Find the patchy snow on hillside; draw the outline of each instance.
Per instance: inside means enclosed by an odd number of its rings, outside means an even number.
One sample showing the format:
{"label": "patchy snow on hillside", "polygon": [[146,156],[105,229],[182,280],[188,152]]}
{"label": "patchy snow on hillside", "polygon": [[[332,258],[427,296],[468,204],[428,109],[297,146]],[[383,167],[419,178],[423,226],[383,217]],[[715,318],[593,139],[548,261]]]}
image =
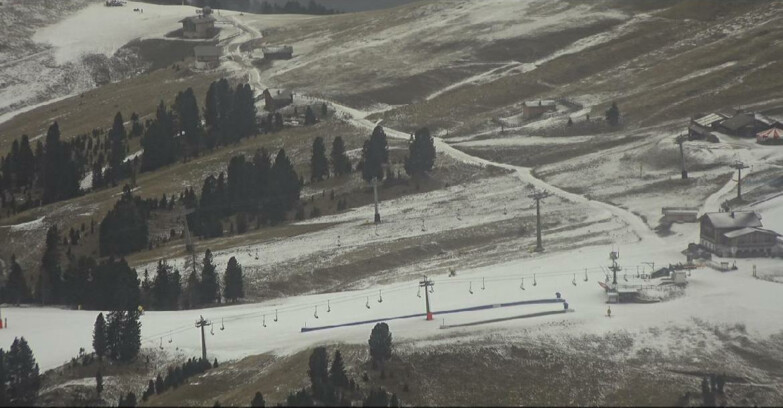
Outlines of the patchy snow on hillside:
{"label": "patchy snow on hillside", "polygon": [[[92,5],[59,22],[36,31],[33,41],[49,44],[55,48],[55,58],[57,63],[76,62],[85,54],[103,54],[109,57],[130,41],[140,38],[160,37],[181,27],[179,20],[195,15],[195,8],[188,6],[165,6],[136,2],[129,2],[123,7],[107,7],[100,3]],[[137,8],[144,9],[144,13],[132,11]]]}

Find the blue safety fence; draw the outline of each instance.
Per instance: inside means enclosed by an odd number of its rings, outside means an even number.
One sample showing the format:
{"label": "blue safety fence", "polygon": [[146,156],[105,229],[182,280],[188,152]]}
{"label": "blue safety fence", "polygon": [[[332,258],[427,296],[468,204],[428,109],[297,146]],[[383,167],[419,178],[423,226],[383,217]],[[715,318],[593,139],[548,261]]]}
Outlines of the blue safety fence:
{"label": "blue safety fence", "polygon": [[[563,303],[566,299],[558,298],[552,299],[544,299],[520,301],[485,305],[464,308],[433,312],[433,315],[440,315],[454,313],[476,311],[490,309],[524,305],[541,304],[546,304]],[[426,317],[426,313],[419,313],[408,315],[391,317],[368,320],[331,325],[314,327],[305,327],[301,328],[301,332],[307,332],[344,327],[354,326],[382,322],[386,321],[404,319],[418,317]]]}

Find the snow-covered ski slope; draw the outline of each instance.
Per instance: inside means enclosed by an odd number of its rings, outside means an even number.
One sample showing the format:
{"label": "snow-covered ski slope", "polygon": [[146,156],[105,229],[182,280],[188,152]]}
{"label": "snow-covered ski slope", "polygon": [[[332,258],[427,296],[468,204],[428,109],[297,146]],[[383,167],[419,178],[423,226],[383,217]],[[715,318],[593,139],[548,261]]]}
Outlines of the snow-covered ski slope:
{"label": "snow-covered ski slope", "polygon": [[[393,321],[391,328],[396,342],[422,342],[437,336],[483,336],[489,333],[509,336],[527,330],[556,338],[577,333],[604,333],[623,330],[635,334],[634,348],[649,347],[668,351],[683,339],[652,335],[650,328],[692,325],[695,318],[718,324],[745,324],[751,334],[765,336],[783,331],[779,300],[781,285],[751,277],[753,264],[760,273],[775,273],[781,261],[770,259],[737,259],[738,271],[723,273],[704,268],[694,271],[682,295],[658,304],[638,305],[634,304],[612,305],[612,318],[606,318],[605,294],[596,282],[604,280],[609,251],[619,248],[624,271],[619,276],[620,284],[651,284],[635,278],[637,268],[649,268],[644,262],[655,262],[657,266],[684,260],[679,251],[698,238],[697,225],[675,226],[673,236],[658,238],[639,217],[625,209],[564,190],[533,177],[529,169],[478,158],[458,150],[441,139],[435,139],[438,151],[470,165],[503,167],[512,174],[427,194],[417,195],[382,204],[384,219],[377,236],[371,224],[372,205],[317,220],[338,223],[332,228],[291,239],[216,252],[216,260],[223,265],[229,256],[236,255],[244,266],[253,266],[253,253],[260,248],[262,262],[279,261],[298,256],[303,252],[339,252],[334,238],[340,234],[342,248],[393,242],[399,239],[511,219],[516,215],[532,213],[527,196],[531,185],[555,193],[547,210],[578,213],[596,224],[588,228],[597,238],[608,237],[613,244],[590,245],[568,250],[548,252],[524,259],[500,258],[492,265],[478,268],[457,268],[457,277],[448,277],[442,267],[426,271],[436,284],[431,299],[436,321],[429,322],[419,318]],[[193,323],[201,316],[213,322],[213,334],[207,334],[209,354],[223,360],[270,351],[284,354],[315,345],[338,342],[366,343],[371,325],[301,333],[301,327],[336,324],[424,312],[423,292],[418,297],[417,279],[403,278],[390,284],[371,283],[357,290],[299,296],[258,303],[200,310],[168,312],[147,311],[142,318],[144,346],[191,356],[200,354],[200,336]],[[0,344],[9,344],[15,336],[27,337],[43,369],[55,367],[76,355],[80,347],[90,350],[92,325],[98,312],[42,308],[10,308],[2,310],[10,327],[0,331]],[[574,313],[447,330],[438,329],[441,323],[456,324],[556,309],[561,305],[524,306],[438,316],[436,311],[487,304],[551,297],[559,291],[574,309]],[[367,119],[368,112],[329,101],[351,123],[368,130],[377,124]],[[783,224],[780,199],[758,204],[767,226]],[[247,61],[236,61],[255,87],[262,88],[264,79]],[[239,56],[238,43],[260,35],[257,29],[246,29],[244,34],[227,45],[234,56]],[[423,215],[414,213],[414,209],[426,208],[427,231],[421,231],[419,221]],[[388,136],[407,139],[406,133],[386,128]],[[259,16],[231,16],[231,21],[255,21]],[[715,195],[715,203],[732,192],[728,187]],[[458,207],[462,210],[459,220],[453,215]],[[511,214],[501,214],[507,205]]]}

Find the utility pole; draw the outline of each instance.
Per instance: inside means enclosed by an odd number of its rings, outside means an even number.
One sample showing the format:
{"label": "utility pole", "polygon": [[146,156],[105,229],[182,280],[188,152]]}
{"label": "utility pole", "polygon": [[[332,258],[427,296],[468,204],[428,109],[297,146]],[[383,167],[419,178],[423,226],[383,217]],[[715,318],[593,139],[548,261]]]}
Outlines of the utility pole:
{"label": "utility pole", "polygon": [[203,360],[207,360],[205,337],[204,327],[206,326],[210,326],[212,323],[204,319],[203,316],[200,316],[200,319],[195,323],[195,327],[201,329],[202,356]]}
{"label": "utility pole", "polygon": [[678,135],[674,142],[679,145],[680,152],[681,156],[681,173],[682,179],[687,179],[688,176],[685,164],[684,149],[684,145],[683,147],[684,142],[688,140],[687,135]]}
{"label": "utility pole", "polygon": [[622,269],[617,263],[617,259],[619,259],[619,250],[614,252],[614,250],[610,252],[610,258],[612,262],[612,264],[609,268],[613,273],[613,286],[616,290],[617,284],[617,272]]}
{"label": "utility pole", "polygon": [[750,167],[746,165],[743,162],[738,160],[734,164],[730,165],[730,167],[735,168],[738,172],[738,180],[737,178],[738,185],[737,196],[738,200],[742,200],[741,191],[741,170]]}
{"label": "utility pole", "polygon": [[374,194],[374,204],[375,208],[374,221],[375,224],[379,224],[381,222],[381,218],[379,212],[378,196],[377,189],[378,181],[377,177],[372,178],[372,183]]}
{"label": "utility pole", "polygon": [[541,200],[550,196],[550,193],[546,191],[536,191],[527,197],[534,199],[536,203],[537,230],[537,245],[535,249],[536,252],[542,252],[544,249],[542,245],[541,228],[540,203]]}
{"label": "utility pole", "polygon": [[425,275],[423,280],[419,282],[419,287],[423,287],[425,292],[426,312],[426,320],[433,320],[433,316],[430,307],[429,297],[430,289],[435,283],[428,279],[426,275]]}

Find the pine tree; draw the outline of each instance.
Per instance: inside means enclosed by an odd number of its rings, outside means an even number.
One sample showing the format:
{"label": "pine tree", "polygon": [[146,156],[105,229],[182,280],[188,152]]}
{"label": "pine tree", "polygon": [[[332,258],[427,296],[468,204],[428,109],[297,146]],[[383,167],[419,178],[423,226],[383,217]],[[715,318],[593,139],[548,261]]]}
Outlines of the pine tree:
{"label": "pine tree", "polygon": [[286,211],[290,210],[299,199],[301,188],[299,178],[294,169],[284,150],[280,149],[271,168],[269,192],[269,199],[266,212],[271,222],[275,224],[285,220],[285,215]]}
{"label": "pine tree", "polygon": [[121,113],[117,112],[111,129],[109,132],[109,137],[111,145],[109,160],[109,164],[112,176],[112,181],[118,181],[121,177],[121,167],[126,154],[127,148],[126,144],[127,134],[124,126],[124,122]]}
{"label": "pine tree", "polygon": [[219,295],[218,291],[219,291],[216,268],[213,261],[213,256],[210,250],[206,249],[202,264],[201,291],[201,302],[204,304],[212,304],[217,300]]}
{"label": "pine tree", "polygon": [[177,94],[174,105],[179,121],[181,131],[184,133],[184,139],[189,148],[192,155],[198,155],[202,140],[203,133],[201,125],[201,120],[199,114],[199,110],[193,89],[189,87],[186,91]]}
{"label": "pine tree", "polygon": [[164,380],[160,374],[158,374],[156,378],[155,384],[155,388],[156,394],[160,394],[164,392],[165,390]]}
{"label": "pine tree", "polygon": [[316,123],[316,120],[315,115],[311,107],[308,105],[306,109],[305,114],[304,124],[307,125],[312,125]]}
{"label": "pine tree", "polygon": [[94,325],[93,338],[93,347],[96,355],[100,358],[106,355],[107,348],[106,327],[104,318],[103,313],[99,313],[97,317]]}
{"label": "pine tree", "polygon": [[224,297],[226,300],[230,300],[235,303],[240,298],[244,297],[242,269],[241,265],[237,262],[236,258],[232,256],[229,260],[224,276]]}
{"label": "pine tree", "polygon": [[10,271],[5,287],[6,295],[7,300],[17,305],[23,302],[27,302],[30,298],[30,292],[28,288],[27,283],[22,270],[16,259],[15,255],[12,255]]}
{"label": "pine tree", "polygon": [[397,397],[396,393],[393,393],[389,402],[389,407],[394,408],[398,408],[402,406],[400,402],[398,397]]}
{"label": "pine tree", "polygon": [[191,270],[187,280],[186,293],[186,306],[190,308],[194,308],[201,303],[200,286],[200,282],[196,273],[195,270]]}
{"label": "pine tree", "polygon": [[7,385],[6,384],[8,380],[8,374],[6,371],[6,354],[2,348],[0,348],[0,406],[7,406],[9,405]]}
{"label": "pine tree", "polygon": [[18,153],[16,159],[17,163],[16,164],[17,187],[20,188],[26,187],[32,185],[35,169],[35,159],[31,147],[29,143],[29,139],[27,135],[22,135]]}
{"label": "pine tree", "polygon": [[140,316],[138,309],[132,309],[122,313],[122,318],[120,326],[120,352],[119,359],[122,361],[131,361],[137,357],[141,347],[141,324],[139,320]]}
{"label": "pine tree", "polygon": [[620,112],[616,102],[613,102],[610,108],[606,111],[605,116],[606,120],[611,126],[615,126],[619,124]]}
{"label": "pine tree", "polygon": [[31,406],[37,395],[40,385],[39,369],[34,357],[33,353],[24,337],[20,338],[15,338],[9,351],[6,356],[8,379],[8,393],[10,405],[25,406]]}
{"label": "pine tree", "polygon": [[409,143],[409,156],[405,158],[405,169],[407,174],[411,176],[420,176],[432,169],[434,164],[436,154],[433,137],[432,139],[429,129],[425,127],[416,131],[414,136]]}
{"label": "pine tree", "polygon": [[381,388],[377,388],[370,391],[370,393],[367,398],[363,402],[363,407],[389,407],[389,398],[388,394],[385,390]]}
{"label": "pine tree", "polygon": [[376,126],[369,140],[365,141],[362,151],[362,178],[368,182],[375,178],[379,180],[383,180],[383,165],[388,163],[388,146],[386,134],[381,126]]}
{"label": "pine tree", "polygon": [[351,169],[351,163],[346,153],[345,146],[342,136],[337,136],[333,141],[331,153],[330,155],[332,168],[335,175],[339,176],[350,173]]}
{"label": "pine tree", "polygon": [[151,378],[148,383],[148,386],[142,398],[143,401],[147,399],[151,396],[155,394],[155,383]]}
{"label": "pine tree", "polygon": [[328,113],[328,111],[327,104],[324,102],[321,107],[321,115],[322,117],[326,117]]}
{"label": "pine tree", "polygon": [[312,146],[311,169],[311,181],[320,181],[329,176],[329,163],[326,157],[326,150],[323,138],[319,136],[315,138]]}
{"label": "pine tree", "polygon": [[392,349],[392,335],[387,324],[384,322],[380,323],[377,323],[372,330],[369,342],[370,355],[375,362],[382,363],[389,359],[391,357]]}
{"label": "pine tree", "polygon": [[262,394],[260,392],[256,392],[252,400],[251,401],[250,406],[256,408],[264,408],[265,406],[265,401]]}
{"label": "pine tree", "polygon": [[212,363],[212,368],[218,368],[219,366],[217,359],[215,357],[213,364]]}
{"label": "pine tree", "polygon": [[60,301],[62,278],[59,249],[60,241],[59,232],[56,225],[52,225],[47,231],[46,240],[46,247],[42,259],[40,283],[41,287],[39,292],[39,296],[43,304],[55,304]]}
{"label": "pine tree", "polygon": [[103,385],[103,378],[101,373],[100,370],[98,370],[95,377],[96,383],[96,390],[99,397],[104,388]]}
{"label": "pine tree", "polygon": [[333,386],[342,388],[346,389],[349,385],[349,381],[346,374],[343,360],[340,351],[336,349],[334,359],[330,368],[329,377],[330,382]]}

